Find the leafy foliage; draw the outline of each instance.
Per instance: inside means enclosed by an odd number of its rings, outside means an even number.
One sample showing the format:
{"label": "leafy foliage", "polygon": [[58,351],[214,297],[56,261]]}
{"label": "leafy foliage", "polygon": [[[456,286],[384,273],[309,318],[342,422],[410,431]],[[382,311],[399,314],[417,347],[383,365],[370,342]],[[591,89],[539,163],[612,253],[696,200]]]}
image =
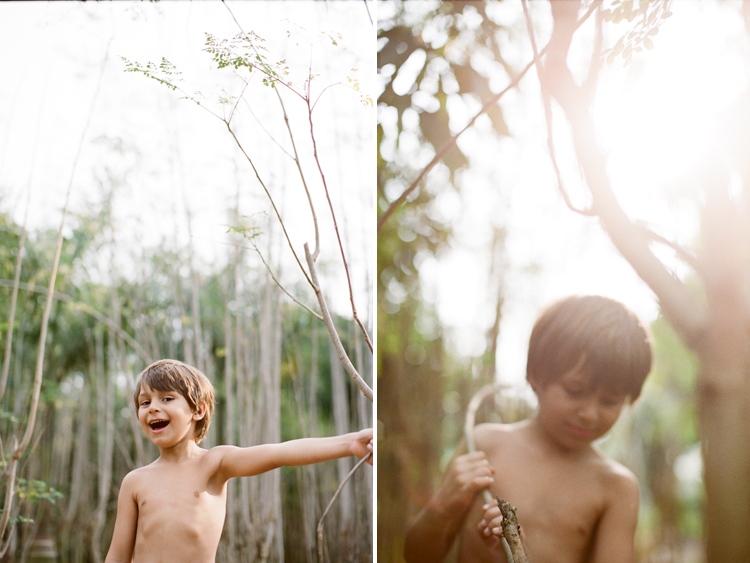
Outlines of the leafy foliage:
{"label": "leafy foliage", "polygon": [[659,25],[673,14],[669,10],[671,0],[639,0],[637,8],[632,0],[615,0],[609,8],[603,9],[603,17],[606,22],[618,23],[622,21],[632,22],[638,20],[631,30],[619,39],[613,47],[604,51],[603,55],[607,56],[607,63],[611,65],[618,56],[622,56],[625,66],[629,65],[632,61],[633,54],[641,52],[644,48],[653,50],[654,44],[652,39],[659,31]]}
{"label": "leafy foliage", "polygon": [[177,90],[178,86],[174,83],[181,81],[180,75],[182,74],[173,64],[163,57],[158,65],[152,62],[148,62],[145,66],[137,62],[133,62],[122,56],[120,56],[126,67],[124,72],[129,72],[140,73],[155,80],[173,90]]}

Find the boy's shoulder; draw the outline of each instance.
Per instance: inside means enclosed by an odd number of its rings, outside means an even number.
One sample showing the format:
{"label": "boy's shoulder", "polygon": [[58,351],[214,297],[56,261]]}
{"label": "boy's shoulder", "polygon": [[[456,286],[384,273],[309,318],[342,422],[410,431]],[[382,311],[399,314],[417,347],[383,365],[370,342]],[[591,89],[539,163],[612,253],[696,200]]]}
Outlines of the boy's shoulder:
{"label": "boy's shoulder", "polygon": [[518,431],[521,425],[520,423],[511,424],[495,423],[483,423],[474,426],[474,439],[476,448],[490,454],[500,448],[506,443],[514,438],[514,436]]}
{"label": "boy's shoulder", "polygon": [[598,480],[610,491],[615,495],[638,495],[639,486],[638,481],[634,473],[629,469],[620,463],[610,458],[597,449],[594,449],[595,456],[592,465],[593,472]]}

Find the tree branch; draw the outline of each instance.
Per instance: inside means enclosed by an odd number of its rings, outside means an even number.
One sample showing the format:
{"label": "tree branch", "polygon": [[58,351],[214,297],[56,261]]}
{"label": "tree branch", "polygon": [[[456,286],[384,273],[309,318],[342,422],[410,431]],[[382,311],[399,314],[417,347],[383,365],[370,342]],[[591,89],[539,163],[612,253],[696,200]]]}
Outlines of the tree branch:
{"label": "tree branch", "polygon": [[[474,432],[476,413],[479,407],[484,400],[491,395],[503,388],[495,384],[489,384],[482,387],[470,400],[465,418],[464,429],[464,437],[466,442],[468,453],[476,451],[474,439]],[[504,536],[500,539],[504,549],[509,563],[523,563],[520,561],[515,561],[508,539]],[[488,489],[484,488],[482,493],[485,503],[490,503],[495,500]]]}
{"label": "tree branch", "polygon": [[311,211],[314,226],[315,238],[315,250],[313,254],[314,259],[317,260],[320,251],[319,242],[319,231],[317,218],[311,195],[306,182],[297,151],[289,121],[282,98],[277,89],[276,94],[282,109],[285,124],[288,131],[294,154],[293,158],[298,169]]}
{"label": "tree branch", "polygon": [[681,281],[673,276],[648,248],[646,235],[625,214],[616,199],[605,167],[606,159],[598,148],[593,122],[588,111],[588,104],[573,79],[572,74],[565,61],[569,45],[576,27],[569,24],[571,17],[570,12],[577,9],[581,2],[551,2],[554,24],[552,36],[549,45],[554,44],[560,48],[554,51],[555,57],[548,60],[544,71],[552,94],[562,108],[570,124],[576,154],[583,171],[593,199],[592,209],[601,219],[610,238],[620,252],[658,297],[664,313],[690,343],[698,340],[704,328],[707,312],[705,306],[698,301]]}
{"label": "tree branch", "polygon": [[507,501],[495,497],[503,517],[502,525],[504,541],[506,540],[511,552],[513,563],[528,563],[528,559],[522,544],[520,536],[520,527],[518,523],[515,507],[511,506]]}
{"label": "tree branch", "polygon": [[349,292],[351,306],[353,317],[360,329],[372,354],[373,352],[373,345],[368,333],[364,325],[359,318],[354,300],[353,291],[349,269],[344,249],[339,230],[338,224],[325,177],[318,155],[316,142],[313,125],[312,112],[308,98],[308,113],[311,139],[312,141],[314,158],[317,165],[330,211],[341,255],[345,271]]}
{"label": "tree branch", "polygon": [[305,251],[305,255],[313,282],[313,287],[320,306],[324,321],[339,358],[347,372],[349,373],[352,379],[366,397],[373,403],[373,394],[372,390],[359,374],[349,358],[345,350],[337,332],[326,302],[317,280],[317,275],[314,262],[306,242],[304,246]]}

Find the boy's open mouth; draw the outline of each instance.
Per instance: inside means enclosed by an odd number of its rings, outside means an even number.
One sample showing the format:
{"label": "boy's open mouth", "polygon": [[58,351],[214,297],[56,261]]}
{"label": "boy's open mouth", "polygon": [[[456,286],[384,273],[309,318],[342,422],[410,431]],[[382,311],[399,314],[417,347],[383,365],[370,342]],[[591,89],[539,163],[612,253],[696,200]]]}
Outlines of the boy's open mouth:
{"label": "boy's open mouth", "polygon": [[156,420],[148,423],[149,427],[154,431],[158,431],[163,429],[169,424],[169,420]]}

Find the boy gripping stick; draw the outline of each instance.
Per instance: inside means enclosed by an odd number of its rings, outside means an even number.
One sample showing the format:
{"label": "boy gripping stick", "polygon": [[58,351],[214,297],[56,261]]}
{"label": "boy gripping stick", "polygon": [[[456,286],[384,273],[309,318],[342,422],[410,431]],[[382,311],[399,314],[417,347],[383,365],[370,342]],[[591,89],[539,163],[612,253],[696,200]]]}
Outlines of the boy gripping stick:
{"label": "boy gripping stick", "polygon": [[161,360],[148,367],[140,376],[134,395],[139,420],[148,439],[159,448],[160,456],[157,460],[126,475],[120,488],[114,533],[105,563],[214,562],[226,513],[227,480],[235,477],[256,475],[279,467],[311,464],[352,455],[362,458],[372,451],[372,429],[330,438],[309,438],[243,448],[219,445],[207,451],[197,445],[207,432],[213,410],[214,393],[210,381],[198,370],[176,360]]}
{"label": "boy gripping stick", "polygon": [[638,483],[631,471],[606,457],[591,444],[611,429],[625,403],[636,401],[651,364],[651,348],[648,333],[633,313],[616,301],[598,296],[568,297],[548,307],[537,320],[530,338],[526,378],[538,397],[538,412],[532,419],[513,424],[484,424],[476,426],[474,435],[477,451],[469,454],[462,445],[449,464],[439,489],[408,529],[404,554],[409,563],[443,561],[457,536],[459,562],[507,562],[500,540],[502,518],[495,502],[484,505],[480,493],[484,489],[516,506],[523,543],[530,563],[634,563],[634,539],[638,510]]}

